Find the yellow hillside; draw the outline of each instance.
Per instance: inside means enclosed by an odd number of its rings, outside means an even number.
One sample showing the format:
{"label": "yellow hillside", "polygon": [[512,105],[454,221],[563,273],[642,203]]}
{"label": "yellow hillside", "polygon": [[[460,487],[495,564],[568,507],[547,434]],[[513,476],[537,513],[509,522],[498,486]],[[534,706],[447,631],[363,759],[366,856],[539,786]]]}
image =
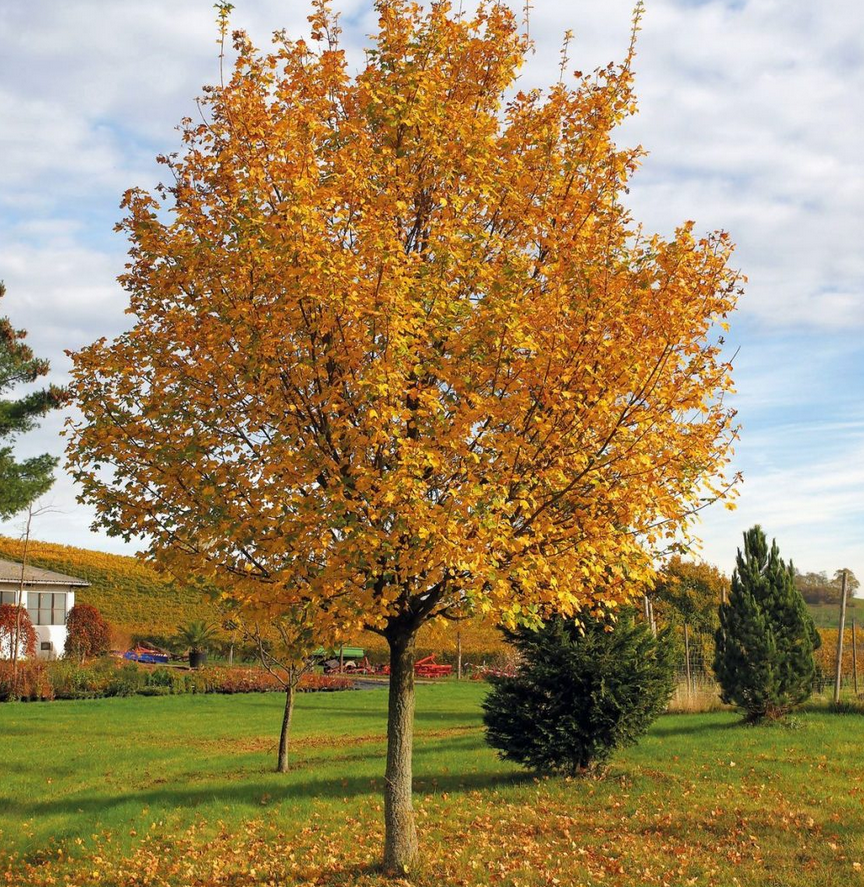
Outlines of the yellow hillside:
{"label": "yellow hillside", "polygon": [[[85,579],[91,583],[89,588],[77,591],[76,600],[96,606],[115,629],[115,642],[127,642],[130,635],[173,635],[179,625],[194,619],[216,622],[220,618],[214,604],[193,590],[181,586],[160,574],[138,558],[111,554],[52,543],[31,541],[27,561],[35,566],[57,571]],[[507,651],[496,628],[471,621],[457,626],[445,623],[423,627],[417,643],[419,657],[434,653],[446,659],[455,659],[457,630],[461,633],[464,660],[477,664],[494,660]],[[384,639],[370,632],[359,632],[348,642],[364,647],[377,661],[386,659],[387,648]],[[21,541],[0,536],[0,558],[20,561]]]}
{"label": "yellow hillside", "polygon": [[[193,619],[217,620],[215,606],[196,592],[182,587],[160,575],[151,567],[134,557],[116,555],[56,544],[31,540],[27,561],[35,566],[57,571],[85,579],[91,583],[90,588],[79,590],[75,599],[95,606],[120,633],[156,634],[161,635],[173,634],[178,625]],[[0,535],[0,558],[20,560],[22,542]]]}

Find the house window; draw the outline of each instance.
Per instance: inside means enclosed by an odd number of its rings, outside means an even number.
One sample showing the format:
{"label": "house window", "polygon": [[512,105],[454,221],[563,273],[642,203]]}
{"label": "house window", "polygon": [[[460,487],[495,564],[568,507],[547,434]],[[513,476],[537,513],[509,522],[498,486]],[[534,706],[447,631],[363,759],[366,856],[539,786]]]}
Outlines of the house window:
{"label": "house window", "polygon": [[64,625],[66,621],[66,593],[40,592],[28,592],[27,599],[27,608],[33,625]]}
{"label": "house window", "polygon": [[40,650],[50,652],[52,649],[52,644],[49,640],[48,642],[41,642],[41,645]]}
{"label": "house window", "polygon": [[18,598],[18,591],[2,591],[0,594],[0,605],[5,604],[9,604],[13,605],[17,604]]}

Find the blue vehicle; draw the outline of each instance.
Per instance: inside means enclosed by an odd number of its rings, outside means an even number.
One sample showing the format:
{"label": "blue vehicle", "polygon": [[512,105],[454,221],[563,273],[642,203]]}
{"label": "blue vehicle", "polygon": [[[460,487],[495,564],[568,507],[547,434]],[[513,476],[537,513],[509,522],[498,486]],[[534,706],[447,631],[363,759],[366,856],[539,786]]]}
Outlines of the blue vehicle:
{"label": "blue vehicle", "polygon": [[167,664],[169,660],[169,655],[154,649],[138,645],[134,649],[128,650],[123,654],[123,658],[128,660],[151,664]]}

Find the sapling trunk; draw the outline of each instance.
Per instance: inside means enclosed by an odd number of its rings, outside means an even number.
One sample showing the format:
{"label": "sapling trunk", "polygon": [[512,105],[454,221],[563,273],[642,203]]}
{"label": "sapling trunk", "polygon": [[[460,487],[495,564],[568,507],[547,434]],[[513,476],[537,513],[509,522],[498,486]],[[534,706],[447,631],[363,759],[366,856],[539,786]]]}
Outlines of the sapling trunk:
{"label": "sapling trunk", "polygon": [[288,748],[291,723],[293,712],[295,693],[295,685],[292,681],[286,689],[285,704],[280,735],[277,766],[276,770],[280,773],[284,773],[288,772]]}
{"label": "sapling trunk", "polygon": [[387,638],[390,648],[390,673],[387,736],[388,740],[384,795],[385,831],[384,870],[387,875],[405,876],[414,868],[418,854],[418,843],[412,801],[412,755],[415,700],[414,678],[415,636],[413,632],[409,634],[395,634]]}

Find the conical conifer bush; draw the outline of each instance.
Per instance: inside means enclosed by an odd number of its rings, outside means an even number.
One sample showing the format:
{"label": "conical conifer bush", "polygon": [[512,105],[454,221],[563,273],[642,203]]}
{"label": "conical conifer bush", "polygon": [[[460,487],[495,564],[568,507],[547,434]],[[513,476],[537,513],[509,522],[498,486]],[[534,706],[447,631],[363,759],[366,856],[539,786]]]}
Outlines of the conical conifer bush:
{"label": "conical conifer bush", "polygon": [[794,568],[781,559],[776,541],[768,548],[766,537],[761,527],[757,525],[744,533],[744,551],[739,549],[728,602],[720,605],[720,625],[716,634],[715,673],[722,689],[721,699],[741,707],[749,721],[780,718],[811,695],[815,677],[814,651],[820,644],[820,638],[804,601],[794,582]]}
{"label": "conical conifer bush", "polygon": [[625,611],[614,624],[602,619],[585,618],[581,621],[556,617],[534,631],[525,627],[504,634],[520,653],[522,661],[516,675],[492,678],[492,689],[483,703],[487,742],[503,757],[540,772],[575,776],[601,773],[615,750],[635,743],[666,706],[673,690],[676,654],[666,630],[655,638],[649,628]]}

